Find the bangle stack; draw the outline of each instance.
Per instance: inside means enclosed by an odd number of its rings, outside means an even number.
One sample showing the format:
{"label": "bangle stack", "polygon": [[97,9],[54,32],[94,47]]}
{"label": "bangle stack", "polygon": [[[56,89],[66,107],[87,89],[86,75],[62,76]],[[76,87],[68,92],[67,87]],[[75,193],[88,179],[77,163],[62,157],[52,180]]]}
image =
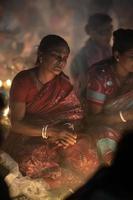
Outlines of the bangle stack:
{"label": "bangle stack", "polygon": [[47,133],[48,125],[44,126],[43,126],[42,130],[41,135],[43,139],[47,139],[48,137]]}
{"label": "bangle stack", "polygon": [[122,122],[126,123],[127,121],[124,117],[122,111],[120,111],[119,114],[122,121]]}

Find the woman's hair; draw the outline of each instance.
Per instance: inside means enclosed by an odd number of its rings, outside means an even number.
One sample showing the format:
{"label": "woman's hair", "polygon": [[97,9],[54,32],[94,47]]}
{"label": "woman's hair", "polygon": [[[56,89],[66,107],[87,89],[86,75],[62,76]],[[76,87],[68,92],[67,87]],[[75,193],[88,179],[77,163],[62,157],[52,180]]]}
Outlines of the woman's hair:
{"label": "woman's hair", "polygon": [[69,50],[67,51],[70,52],[70,49],[67,42],[61,37],[57,35],[48,35],[46,36],[42,39],[38,48],[38,51],[44,53],[54,48],[63,47],[64,47]]}
{"label": "woman's hair", "polygon": [[108,14],[104,13],[97,13],[90,15],[88,19],[88,21],[85,27],[85,29],[87,33],[88,34],[89,34],[89,30],[95,30],[95,31],[100,27],[102,27],[107,24],[111,24],[112,23],[112,19]]}
{"label": "woman's hair", "polygon": [[113,46],[112,48],[113,52],[116,51],[120,52],[118,53],[123,53],[131,49],[133,49],[133,29],[119,29],[113,32]]}
{"label": "woman's hair", "polygon": [[67,52],[70,53],[70,49],[68,43],[61,37],[57,35],[51,34],[52,35],[48,35],[42,38],[42,40],[40,42],[38,49],[37,55],[37,59],[36,64],[40,63],[39,62],[40,53],[41,54],[47,53],[52,50],[55,49],[57,49],[59,47],[67,48],[65,49],[69,51]]}

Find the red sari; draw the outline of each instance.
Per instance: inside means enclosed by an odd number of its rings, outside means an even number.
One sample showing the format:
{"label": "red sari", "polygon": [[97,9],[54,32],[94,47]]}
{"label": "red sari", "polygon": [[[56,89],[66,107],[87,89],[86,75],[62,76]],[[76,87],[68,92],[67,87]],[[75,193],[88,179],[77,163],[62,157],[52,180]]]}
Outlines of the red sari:
{"label": "red sari", "polygon": [[[20,170],[23,175],[29,176],[33,178],[43,178],[50,184],[51,188],[57,188],[61,186],[64,186],[69,188],[78,186],[90,175],[91,175],[96,168],[98,164],[98,160],[96,152],[91,150],[90,145],[85,135],[78,135],[77,143],[75,145],[71,146],[66,149],[59,147],[53,142],[49,141],[49,139],[45,140],[40,137],[32,137],[13,133],[8,136],[7,142],[4,149],[18,162]],[[48,125],[57,128],[72,131],[66,124],[71,123],[76,127],[80,122],[83,117],[83,112],[79,102],[68,79],[66,75],[62,73],[44,85],[42,89],[38,92],[37,85],[37,80],[35,76],[36,68],[34,68],[19,73],[15,78],[12,85],[10,95],[10,101],[22,102],[26,102],[26,113],[25,118],[26,122],[30,123],[37,126],[44,125]],[[75,129],[76,132],[79,131]]]}
{"label": "red sari", "polygon": [[[133,109],[133,73],[130,73],[126,80],[124,82],[122,86],[120,84],[115,72],[115,63],[113,59],[108,59],[110,60],[104,60],[100,62],[95,64],[88,72],[88,83],[87,87],[86,96],[88,107],[90,102],[96,105],[103,105],[103,114],[112,114],[116,115],[116,113],[119,117],[119,111],[124,111],[129,109]],[[120,138],[124,130],[129,128],[130,130],[133,126],[133,125],[132,121],[125,123],[121,122],[119,123],[115,123],[111,126],[104,124],[106,125],[100,125],[100,123],[96,126],[95,124],[88,130],[90,135],[92,135],[91,142],[91,144],[94,139],[96,146],[97,150],[100,155],[101,159],[101,162],[108,162],[108,164],[111,160],[112,153],[115,149],[117,142]]]}

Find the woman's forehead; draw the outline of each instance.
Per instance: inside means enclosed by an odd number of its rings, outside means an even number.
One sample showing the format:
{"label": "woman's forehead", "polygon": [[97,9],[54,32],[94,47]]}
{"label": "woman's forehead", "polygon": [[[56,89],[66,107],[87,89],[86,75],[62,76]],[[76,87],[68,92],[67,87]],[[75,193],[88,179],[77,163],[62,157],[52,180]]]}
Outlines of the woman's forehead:
{"label": "woman's forehead", "polygon": [[54,47],[48,50],[48,52],[56,52],[61,53],[68,54],[69,52],[68,48],[67,48],[63,46],[56,46],[58,47]]}

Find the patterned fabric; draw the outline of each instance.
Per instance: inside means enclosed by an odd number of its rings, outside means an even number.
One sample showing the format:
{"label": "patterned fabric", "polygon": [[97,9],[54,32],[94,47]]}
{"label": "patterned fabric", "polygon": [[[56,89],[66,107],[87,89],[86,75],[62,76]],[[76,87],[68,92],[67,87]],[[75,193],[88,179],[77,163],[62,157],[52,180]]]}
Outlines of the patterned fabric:
{"label": "patterned fabric", "polygon": [[[119,116],[119,111],[123,111],[125,110],[132,109],[133,107],[133,74],[130,74],[128,78],[124,81],[123,85],[120,88],[119,81],[116,76],[115,71],[115,64],[113,60],[112,59],[110,60],[105,60],[94,65],[93,68],[88,71],[88,83],[86,93],[87,105],[89,106],[90,102],[96,105],[103,105],[103,112],[106,113],[118,113]],[[112,126],[105,125],[103,126],[99,124],[97,128],[94,124],[90,131],[88,132],[92,132],[95,136],[94,140],[96,141],[97,139],[97,149],[100,156],[103,161],[106,160],[106,163],[109,163],[111,159],[112,155],[111,155],[115,148],[117,142],[121,136],[121,132],[126,128],[131,128],[132,126],[132,122],[124,123],[122,122],[118,124],[115,124]]]}
{"label": "patterned fabric", "polygon": [[88,71],[88,76],[87,93],[87,100],[97,104],[104,104],[107,98],[108,97],[112,97],[118,90],[118,86],[115,78],[114,77],[114,70],[112,66],[111,60],[106,60],[108,61],[102,61],[102,62],[95,65],[94,66],[91,70]]}
{"label": "patterned fabric", "polygon": [[126,94],[130,89],[131,88],[132,90],[133,78],[132,73],[130,77],[124,82],[123,86],[120,87],[119,85],[119,81],[116,76],[115,71],[115,65],[113,61],[114,60],[104,60],[104,61],[97,63],[92,69],[88,71],[88,75],[87,94],[87,100],[97,104],[105,104],[107,101],[116,97],[124,94],[125,97],[126,95]]}
{"label": "patterned fabric", "polygon": [[[79,134],[76,144],[65,149],[59,147],[53,142],[49,139],[45,140],[41,137],[33,137],[12,133],[8,137],[3,149],[7,152],[18,162],[20,170],[23,174],[31,177],[35,179],[38,178],[42,178],[49,183],[51,188],[57,188],[62,187],[73,188],[82,184],[85,179],[93,173],[98,165],[98,160],[96,152],[90,148],[89,149],[90,145],[87,139],[87,137]],[[83,112],[81,108],[80,104],[67,77],[62,73],[56,77],[51,81],[45,84],[39,92],[36,86],[36,80],[34,77],[34,68],[26,71],[20,72],[15,78],[12,85],[10,95],[10,101],[19,102],[26,102],[26,113],[25,120],[34,125],[43,125],[47,124],[50,126],[58,128],[69,131],[73,130],[68,126],[70,122],[75,125],[83,118]]]}
{"label": "patterned fabric", "polygon": [[73,120],[77,120],[82,118],[83,114],[79,101],[76,96],[73,90],[73,88],[69,81],[68,77],[64,74],[62,73],[54,78],[53,80],[45,84],[44,85],[40,91],[38,91],[35,74],[37,69],[33,68],[34,69],[26,70],[24,71],[19,73],[15,78],[12,85],[10,95],[10,101],[17,102],[26,102],[26,118],[29,118],[36,121],[37,120],[43,120],[43,124],[44,126],[46,120],[46,124],[50,123],[51,124],[54,120],[54,124],[57,120],[57,122]]}

